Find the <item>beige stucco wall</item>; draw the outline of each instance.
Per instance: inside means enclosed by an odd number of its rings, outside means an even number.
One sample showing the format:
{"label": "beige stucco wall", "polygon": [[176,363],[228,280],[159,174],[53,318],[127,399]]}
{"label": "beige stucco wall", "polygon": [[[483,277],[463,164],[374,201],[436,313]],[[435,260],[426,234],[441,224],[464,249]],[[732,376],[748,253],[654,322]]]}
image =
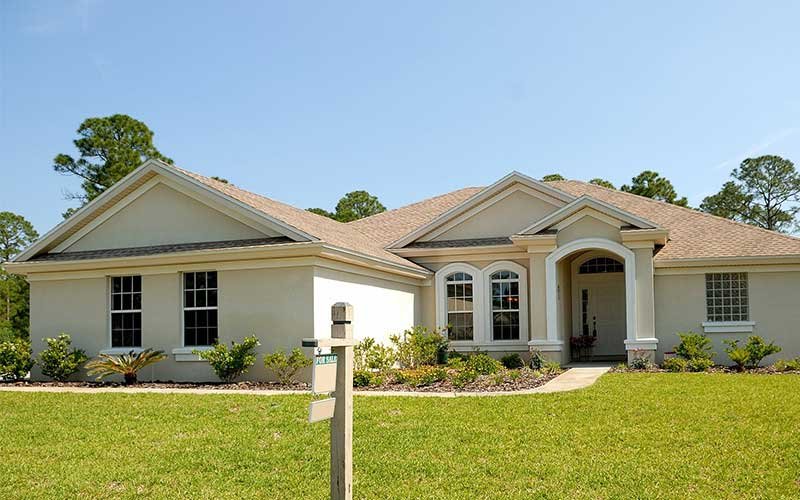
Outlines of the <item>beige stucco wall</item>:
{"label": "beige stucco wall", "polygon": [[[800,272],[749,272],[750,318],[756,323],[753,334],[772,340],[783,348],[783,352],[766,359],[765,364],[780,358],[788,358],[800,356]],[[679,341],[676,333],[689,330],[699,333],[703,332],[702,323],[706,319],[704,274],[686,275],[655,275],[655,315],[656,333],[659,340],[659,360],[665,351],[672,351]],[[745,339],[749,334],[709,333],[717,353],[716,362],[730,365],[730,361],[725,353],[723,340],[729,338]]]}
{"label": "beige stucco wall", "polygon": [[329,338],[331,331],[331,306],[337,302],[349,302],[353,307],[354,316],[353,325],[353,334],[356,339],[370,337],[382,343],[388,344],[391,335],[400,333],[422,322],[422,307],[419,286],[352,272],[314,267],[314,329],[316,338]]}
{"label": "beige stucco wall", "polygon": [[557,238],[557,244],[559,247],[576,240],[586,238],[598,238],[607,239],[618,243],[621,242],[620,232],[618,228],[591,216],[585,216],[558,231]]}
{"label": "beige stucco wall", "polygon": [[[313,268],[305,267],[219,271],[219,341],[226,344],[254,333],[260,340],[259,359],[246,378],[251,379],[271,378],[264,368],[262,354],[280,348],[300,347],[300,339],[313,336]],[[107,278],[92,278],[54,281],[34,281],[31,285],[31,338],[36,355],[43,349],[43,338],[52,337],[63,331],[71,334],[75,346],[85,350],[91,357],[110,346],[108,317]],[[164,350],[169,358],[140,373],[140,379],[216,381],[216,377],[204,361],[176,362],[171,349],[182,346],[181,317],[181,286],[179,273],[142,276],[142,347]],[[32,376],[39,377],[39,371],[35,369]]]}
{"label": "beige stucco wall", "polygon": [[[432,240],[447,240],[509,236],[518,232],[531,224],[556,210],[556,206],[523,191],[516,191],[443,233]],[[426,241],[428,237],[422,237],[421,241]]]}
{"label": "beige stucco wall", "polygon": [[268,236],[277,236],[279,234],[258,231],[217,211],[210,207],[163,184],[157,184],[128,205],[70,246],[66,251],[76,251],[135,247],[165,244],[246,239]]}

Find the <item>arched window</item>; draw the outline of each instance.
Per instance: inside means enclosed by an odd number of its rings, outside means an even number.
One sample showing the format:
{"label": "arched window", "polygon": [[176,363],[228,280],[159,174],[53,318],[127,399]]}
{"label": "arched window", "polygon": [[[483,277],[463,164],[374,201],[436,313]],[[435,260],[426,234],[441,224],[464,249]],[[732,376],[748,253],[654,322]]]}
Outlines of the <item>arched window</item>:
{"label": "arched window", "polygon": [[579,274],[588,274],[609,273],[624,272],[624,265],[620,262],[612,258],[606,257],[597,257],[588,260],[580,265],[579,270]]}
{"label": "arched window", "polygon": [[520,340],[520,284],[519,275],[515,272],[507,270],[500,270],[491,274],[491,328],[492,340]]}
{"label": "arched window", "polygon": [[448,327],[448,338],[452,341],[472,341],[474,337],[474,300],[473,275],[467,272],[457,271],[446,275],[445,280],[447,301],[446,306],[446,316]]}

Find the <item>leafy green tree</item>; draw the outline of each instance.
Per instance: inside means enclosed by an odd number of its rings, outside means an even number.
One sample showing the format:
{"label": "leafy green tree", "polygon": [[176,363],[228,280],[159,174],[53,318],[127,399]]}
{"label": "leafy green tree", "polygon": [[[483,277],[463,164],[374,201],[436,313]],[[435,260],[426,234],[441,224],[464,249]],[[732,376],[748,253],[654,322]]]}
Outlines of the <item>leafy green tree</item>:
{"label": "leafy green tree", "polygon": [[[64,174],[77,176],[83,180],[81,187],[84,192],[67,195],[71,199],[77,199],[83,204],[92,200],[148,159],[155,158],[169,163],[173,161],[161,154],[153,144],[153,133],[144,123],[124,114],[117,114],[105,117],[95,117],[86,119],[77,130],[79,138],[73,141],[80,155],[78,159],[66,154],[60,154],[55,157],[53,167],[55,171]],[[71,215],[72,211],[68,211],[65,216]]]}
{"label": "leafy green tree", "polygon": [[[27,336],[29,319],[29,287],[27,281],[21,276],[13,275],[0,268],[0,299],[4,306],[0,312],[0,328],[11,329],[21,336]],[[38,238],[38,234],[30,222],[20,215],[5,211],[0,213],[0,262],[7,262],[31,243]]]}
{"label": "leafy green tree", "polygon": [[733,181],[726,182],[718,193],[704,199],[700,207],[704,211],[720,216],[754,225],[770,230],[785,232],[793,229],[800,206],[800,175],[791,161],[775,155],[766,155],[761,157],[745,159],[731,174]]}
{"label": "leafy green tree", "polygon": [[366,191],[361,190],[350,192],[344,195],[338,202],[334,213],[321,208],[309,208],[307,210],[318,215],[324,216],[342,222],[350,222],[386,211],[385,206],[381,204],[377,197],[372,195]]}
{"label": "leafy green tree", "polygon": [[671,182],[667,179],[654,171],[646,170],[635,177],[633,176],[631,185],[624,185],[620,188],[622,191],[662,201],[676,205],[686,207],[688,206],[688,201],[686,197],[678,198],[677,194]]}
{"label": "leafy green tree", "polygon": [[609,181],[601,178],[594,178],[589,181],[590,184],[596,185],[610,189],[616,189],[614,185]]}
{"label": "leafy green tree", "polygon": [[560,174],[549,174],[542,177],[542,182],[560,181],[567,180]]}
{"label": "leafy green tree", "polygon": [[366,191],[360,190],[350,192],[340,199],[336,206],[335,214],[335,218],[341,222],[349,222],[380,213],[386,211],[385,206],[381,204],[377,197],[372,195]]}
{"label": "leafy green tree", "polygon": [[307,211],[326,217],[333,219],[336,219],[335,214],[324,209],[320,208],[308,208]]}

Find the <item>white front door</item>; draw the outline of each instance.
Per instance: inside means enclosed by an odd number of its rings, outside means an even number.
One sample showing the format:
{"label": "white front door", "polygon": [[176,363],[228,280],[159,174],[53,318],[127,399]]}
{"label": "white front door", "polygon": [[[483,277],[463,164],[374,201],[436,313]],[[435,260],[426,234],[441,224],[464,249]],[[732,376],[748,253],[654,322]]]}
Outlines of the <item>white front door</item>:
{"label": "white front door", "polygon": [[576,274],[573,284],[574,288],[573,299],[573,335],[587,334],[597,338],[592,354],[596,356],[617,356],[625,354],[626,325],[625,302],[625,285],[624,272],[615,272],[611,273],[585,274]]}

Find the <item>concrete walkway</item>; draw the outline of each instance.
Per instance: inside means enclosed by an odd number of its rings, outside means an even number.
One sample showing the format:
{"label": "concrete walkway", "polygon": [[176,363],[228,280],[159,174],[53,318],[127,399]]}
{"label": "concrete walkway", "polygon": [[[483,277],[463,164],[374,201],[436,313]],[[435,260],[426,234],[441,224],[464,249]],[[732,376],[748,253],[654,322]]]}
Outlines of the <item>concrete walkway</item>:
{"label": "concrete walkway", "polygon": [[[584,388],[592,385],[600,376],[609,371],[611,365],[588,364],[573,366],[563,373],[540,387],[518,391],[468,392],[425,392],[403,391],[354,391],[355,396],[393,396],[450,398],[459,397],[506,396],[562,392]],[[0,391],[17,392],[85,393],[132,393],[179,394],[214,394],[218,395],[235,394],[242,394],[266,396],[309,394],[309,391],[291,390],[257,390],[235,389],[220,390],[210,389],[150,388],[124,387],[85,387],[9,386],[0,385]]]}

